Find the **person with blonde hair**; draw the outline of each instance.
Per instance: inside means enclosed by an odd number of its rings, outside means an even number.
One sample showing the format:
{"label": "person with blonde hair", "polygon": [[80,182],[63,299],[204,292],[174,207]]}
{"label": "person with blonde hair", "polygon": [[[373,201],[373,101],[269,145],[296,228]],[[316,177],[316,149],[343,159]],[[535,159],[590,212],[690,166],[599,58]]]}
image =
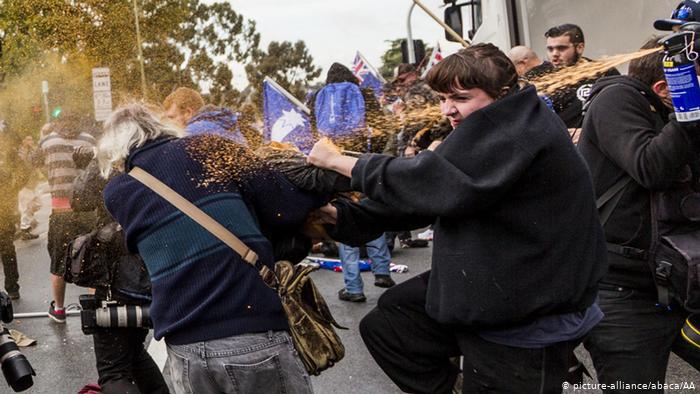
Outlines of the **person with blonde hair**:
{"label": "person with blonde hair", "polygon": [[[104,205],[123,228],[129,251],[140,254],[148,269],[152,287],[151,315],[156,339],[164,338],[170,360],[169,366],[176,393],[264,392],[311,393],[312,389],[307,373],[293,347],[285,314],[277,293],[265,284],[258,273],[259,264],[274,270],[275,257],[272,242],[276,233],[295,232],[302,226],[309,212],[323,204],[324,200],[299,190],[278,172],[271,170],[246,147],[219,136],[188,136],[180,139],[181,129],[165,123],[141,104],[130,104],[117,109],[105,124],[105,134],[99,145],[98,158],[104,175],[115,170],[124,172],[113,177],[104,189]],[[141,168],[167,185],[228,229],[258,255],[258,267],[248,264],[241,256],[196,222],[128,174],[135,167]]]}
{"label": "person with blonde hair", "polygon": [[163,103],[165,114],[176,125],[186,130],[188,135],[213,134],[222,136],[243,145],[248,145],[248,141],[241,131],[239,121],[241,114],[234,112],[228,108],[206,104],[198,92],[190,88],[180,87],[166,97]]}

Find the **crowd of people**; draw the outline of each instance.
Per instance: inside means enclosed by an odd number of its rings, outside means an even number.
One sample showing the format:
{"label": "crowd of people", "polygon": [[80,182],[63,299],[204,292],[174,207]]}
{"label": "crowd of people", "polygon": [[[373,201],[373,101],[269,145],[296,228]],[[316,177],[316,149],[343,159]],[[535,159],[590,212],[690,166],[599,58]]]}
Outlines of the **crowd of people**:
{"label": "crowd of people", "polygon": [[[291,146],[263,144],[249,113],[208,105],[196,90],[179,86],[158,107],[135,102],[117,108],[103,126],[99,140],[86,131],[96,126],[69,112],[44,127],[37,147],[29,137],[16,149],[1,153],[3,185],[21,196],[22,219],[15,218],[19,201],[6,198],[0,208],[0,252],[8,295],[20,298],[14,238],[33,239],[38,195],[32,164],[43,164],[51,193],[48,245],[53,300],[48,315],[55,323],[65,323],[66,249],[76,237],[94,231],[113,247],[114,264],[140,268],[151,282],[146,295],[156,339],[165,339],[172,387],[177,393],[259,392],[312,393],[311,380],[295,350],[279,295],[261,280],[257,269],[283,259],[299,264],[317,242],[337,243],[344,279],[337,297],[346,302],[366,302],[359,266],[361,249],[370,256],[376,286],[387,289],[360,323],[360,334],[375,362],[402,391],[420,393],[561,392],[563,382],[581,382],[585,369],[573,351],[581,344],[590,353],[598,380],[617,392],[614,383],[664,382],[671,351],[700,370],[700,350],[680,335],[689,312],[680,301],[663,297],[669,292],[653,262],[663,236],[700,232],[698,205],[682,203],[700,192],[700,124],[676,120],[660,51],[632,61],[626,76],[612,68],[593,79],[583,79],[550,97],[543,97],[527,81],[586,61],[583,29],[572,23],[545,31],[547,60],[541,60],[534,50],[520,45],[505,53],[491,44],[475,44],[447,57],[431,68],[423,81],[414,65],[403,65],[381,94],[360,88],[354,73],[338,62],[331,66],[324,86],[308,97],[315,143],[308,156]],[[105,393],[165,393],[169,388],[144,347],[147,328],[98,328],[94,336],[99,383]],[[230,231],[258,256],[256,266],[131,174],[135,170],[148,172]],[[411,237],[411,231],[428,228],[433,244],[430,270],[396,284],[388,267],[396,236],[402,247],[428,246]],[[334,122],[324,111],[338,103],[328,98],[346,97],[363,108],[354,129],[331,133]],[[672,31],[700,14],[700,4],[685,0],[673,18],[656,24]],[[438,105],[444,119],[411,118],[410,114]],[[99,300],[129,303],[135,300],[114,300],[112,284],[94,289]],[[658,48],[660,37],[654,37],[641,48]],[[342,147],[359,154],[343,155]]]}

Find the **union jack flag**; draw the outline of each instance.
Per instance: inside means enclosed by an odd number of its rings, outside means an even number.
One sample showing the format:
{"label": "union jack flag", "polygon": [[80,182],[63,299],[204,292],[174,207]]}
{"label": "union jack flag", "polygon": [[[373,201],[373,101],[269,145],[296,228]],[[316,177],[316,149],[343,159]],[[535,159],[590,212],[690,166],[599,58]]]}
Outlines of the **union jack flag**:
{"label": "union jack flag", "polygon": [[376,96],[382,95],[382,88],[384,83],[386,82],[372,65],[366,60],[362,54],[358,51],[352,64],[352,68],[353,74],[359,79],[361,88],[372,88]]}

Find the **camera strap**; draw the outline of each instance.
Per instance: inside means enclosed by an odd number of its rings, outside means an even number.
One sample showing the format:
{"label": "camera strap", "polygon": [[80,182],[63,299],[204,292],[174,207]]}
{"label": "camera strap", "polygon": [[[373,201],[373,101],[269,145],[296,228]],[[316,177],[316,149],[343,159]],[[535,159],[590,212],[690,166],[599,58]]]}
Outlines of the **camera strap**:
{"label": "camera strap", "polygon": [[248,263],[255,267],[258,259],[258,255],[246,245],[241,240],[210,216],[155,177],[139,167],[134,167],[128,174],[146,186],[211,233],[213,235],[223,242],[236,252]]}

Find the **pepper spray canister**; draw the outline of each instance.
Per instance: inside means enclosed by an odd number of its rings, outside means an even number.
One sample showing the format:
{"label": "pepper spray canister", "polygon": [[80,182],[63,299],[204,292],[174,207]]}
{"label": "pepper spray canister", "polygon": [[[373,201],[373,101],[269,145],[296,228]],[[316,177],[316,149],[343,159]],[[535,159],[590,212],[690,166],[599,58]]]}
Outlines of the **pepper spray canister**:
{"label": "pepper spray canister", "polygon": [[682,31],[663,38],[664,52],[663,69],[678,122],[691,122],[700,120],[700,85],[695,68],[695,60],[699,57],[694,47],[695,33],[690,31]]}

